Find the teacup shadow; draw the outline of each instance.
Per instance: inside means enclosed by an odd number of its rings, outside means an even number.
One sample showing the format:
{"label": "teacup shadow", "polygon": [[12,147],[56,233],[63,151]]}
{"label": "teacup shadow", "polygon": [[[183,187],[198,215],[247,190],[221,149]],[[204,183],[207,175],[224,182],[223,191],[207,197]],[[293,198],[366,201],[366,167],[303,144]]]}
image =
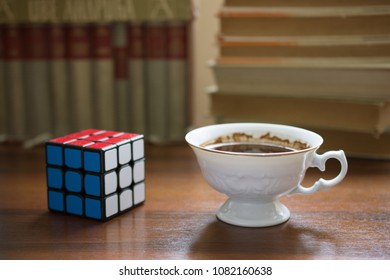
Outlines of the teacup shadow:
{"label": "teacup shadow", "polygon": [[284,223],[276,226],[260,228],[250,228],[233,226],[225,223],[218,220],[207,225],[201,232],[198,238],[191,246],[191,252],[195,255],[199,253],[207,258],[209,253],[209,258],[230,259],[304,259],[313,258],[323,250],[324,246],[328,248],[332,241],[332,236],[324,232],[299,226],[290,221]]}

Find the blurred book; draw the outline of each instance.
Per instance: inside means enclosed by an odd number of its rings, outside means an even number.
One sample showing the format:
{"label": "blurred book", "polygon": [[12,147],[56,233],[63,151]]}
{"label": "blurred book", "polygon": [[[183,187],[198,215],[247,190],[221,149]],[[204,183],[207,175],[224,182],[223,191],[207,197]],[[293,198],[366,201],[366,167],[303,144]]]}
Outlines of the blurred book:
{"label": "blurred book", "polygon": [[220,35],[218,39],[220,50],[221,57],[235,57],[239,56],[246,57],[336,57],[390,57],[390,33],[382,35],[351,35],[301,36],[228,36]]}
{"label": "blurred book", "polygon": [[249,93],[261,95],[274,95],[302,97],[312,97],[368,100],[376,100],[390,97],[390,57],[348,58],[292,58],[270,57],[266,58],[240,57],[224,57],[210,63],[219,89],[221,92],[241,94]]}
{"label": "blurred book", "polygon": [[215,89],[210,89],[211,107],[211,113],[218,119],[235,119],[247,122],[259,121],[263,122],[280,123],[308,127],[313,127],[367,133],[374,135],[378,135],[390,131],[390,100],[382,101],[367,101],[331,99],[283,97],[279,96],[264,96],[261,98],[252,94],[226,94]]}
{"label": "blurred book", "polygon": [[211,112],[215,117],[217,123],[242,122],[253,122],[286,124],[304,128],[315,131],[323,137],[324,141],[319,152],[342,149],[350,157],[354,157],[374,159],[390,159],[390,101],[364,102],[327,99],[320,99],[285,97],[277,97],[271,96],[259,98],[255,95],[243,95],[225,94],[219,91],[214,87],[210,87],[209,92],[211,100]]}
{"label": "blurred book", "polygon": [[312,129],[323,137],[324,142],[320,149],[320,152],[324,152],[330,150],[344,150],[348,157],[353,157],[375,159],[383,159],[390,160],[390,147],[388,143],[390,143],[390,133],[384,133],[380,135],[375,135],[368,133],[351,131],[327,129],[311,128],[308,129]]}
{"label": "blurred book", "polygon": [[286,6],[293,7],[301,7],[310,6],[314,7],[335,6],[348,6],[375,5],[384,5],[389,4],[389,0],[318,0],[314,1],[310,0],[278,0],[280,1],[272,0],[225,0],[225,6],[245,6],[254,7],[258,6],[265,7],[279,7],[277,6],[286,7]]}
{"label": "blurred book", "polygon": [[390,18],[390,5],[384,5],[378,6],[366,4],[368,5],[354,6],[339,6],[335,7],[329,6],[317,7],[313,6],[297,7],[240,7],[223,7],[219,14],[221,25],[221,33],[226,36],[290,36],[295,35],[299,36],[308,35],[348,35],[371,34],[389,34]]}

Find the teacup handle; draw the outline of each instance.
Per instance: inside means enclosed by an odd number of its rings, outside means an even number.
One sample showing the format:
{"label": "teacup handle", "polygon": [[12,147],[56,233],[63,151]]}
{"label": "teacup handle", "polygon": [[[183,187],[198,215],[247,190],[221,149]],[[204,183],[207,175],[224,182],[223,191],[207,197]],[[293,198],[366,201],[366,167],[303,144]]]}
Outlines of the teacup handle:
{"label": "teacup handle", "polygon": [[310,167],[316,167],[322,171],[325,171],[325,164],[328,159],[333,158],[337,159],[341,165],[341,169],[339,174],[335,178],[328,180],[322,178],[317,181],[310,187],[304,187],[301,185],[291,191],[288,195],[297,194],[309,194],[313,193],[322,189],[329,189],[337,184],[343,180],[347,172],[348,164],[344,153],[341,149],[340,151],[329,151],[321,155],[315,153],[311,163]]}

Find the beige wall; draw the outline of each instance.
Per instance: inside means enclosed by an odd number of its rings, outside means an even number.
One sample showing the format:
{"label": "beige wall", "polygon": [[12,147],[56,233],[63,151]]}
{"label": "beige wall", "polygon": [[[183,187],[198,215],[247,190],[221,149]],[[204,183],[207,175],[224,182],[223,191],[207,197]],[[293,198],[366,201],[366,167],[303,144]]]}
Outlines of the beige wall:
{"label": "beige wall", "polygon": [[193,60],[192,65],[192,101],[191,99],[192,113],[193,127],[198,127],[212,122],[213,120],[210,115],[209,110],[209,99],[206,93],[206,87],[214,84],[214,77],[207,63],[211,59],[217,58],[219,51],[217,45],[217,35],[219,31],[219,21],[216,15],[223,3],[223,0],[199,0],[194,2],[198,9],[196,17],[193,23],[192,38],[192,56]]}

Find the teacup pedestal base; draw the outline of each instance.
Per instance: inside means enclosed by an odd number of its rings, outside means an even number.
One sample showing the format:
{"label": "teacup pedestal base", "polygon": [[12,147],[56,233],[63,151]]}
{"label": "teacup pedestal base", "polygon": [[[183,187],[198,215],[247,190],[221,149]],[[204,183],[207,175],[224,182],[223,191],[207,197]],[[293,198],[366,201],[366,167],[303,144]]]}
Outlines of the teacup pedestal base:
{"label": "teacup pedestal base", "polygon": [[277,225],[286,222],[290,216],[290,212],[287,207],[277,200],[266,201],[248,200],[229,198],[219,209],[217,213],[217,218],[226,223],[237,226],[248,227],[265,227]]}

